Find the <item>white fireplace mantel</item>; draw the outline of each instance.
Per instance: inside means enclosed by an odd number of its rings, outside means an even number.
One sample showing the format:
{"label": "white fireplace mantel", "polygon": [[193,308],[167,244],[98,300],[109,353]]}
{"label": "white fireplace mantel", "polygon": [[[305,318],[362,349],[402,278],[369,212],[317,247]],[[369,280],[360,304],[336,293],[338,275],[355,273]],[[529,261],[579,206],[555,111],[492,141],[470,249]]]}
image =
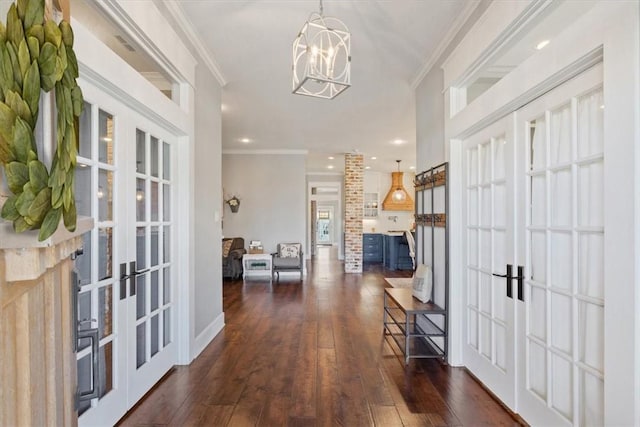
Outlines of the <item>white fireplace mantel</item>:
{"label": "white fireplace mantel", "polygon": [[75,252],[81,245],[80,236],[93,228],[94,219],[89,217],[79,217],[75,232],[70,232],[61,224],[56,232],[50,237],[42,242],[38,240],[38,230],[15,233],[11,223],[4,221],[0,222],[0,256],[4,257],[5,270],[0,272],[4,276],[0,278],[7,282],[14,282],[30,280],[34,280],[41,276],[44,272]]}

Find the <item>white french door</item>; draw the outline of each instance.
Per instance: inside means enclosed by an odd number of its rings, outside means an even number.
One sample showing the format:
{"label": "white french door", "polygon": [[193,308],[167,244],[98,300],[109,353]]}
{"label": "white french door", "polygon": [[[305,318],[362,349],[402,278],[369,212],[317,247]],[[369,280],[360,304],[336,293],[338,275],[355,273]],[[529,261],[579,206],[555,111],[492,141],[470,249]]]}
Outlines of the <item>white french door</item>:
{"label": "white french door", "polygon": [[524,209],[519,212],[519,232],[518,264],[525,266],[524,302],[518,305],[518,359],[521,364],[517,381],[518,411],[531,425],[604,425],[604,273],[604,105],[602,85],[602,66],[597,66],[561,86],[517,112],[518,139],[523,149],[518,152],[518,164],[522,167],[518,187]]}
{"label": "white french door", "polygon": [[465,272],[466,292],[464,340],[463,355],[466,366],[510,408],[514,408],[515,369],[514,358],[514,303],[508,281],[493,274],[506,275],[507,263],[512,263],[515,249],[514,234],[514,198],[513,125],[508,118],[499,121],[464,141],[464,177],[466,202],[464,206],[466,245],[466,265]]}
{"label": "white french door", "polygon": [[96,225],[92,231],[84,235],[84,254],[75,261],[81,284],[78,300],[79,330],[86,331],[97,328],[98,340],[97,352],[89,339],[80,340],[78,354],[78,381],[81,391],[94,390],[96,397],[79,403],[79,424],[83,426],[96,425],[112,425],[175,364],[177,352],[173,337],[175,316],[173,283],[172,242],[172,135],[108,95],[88,84],[83,84],[85,107],[79,123],[80,146],[76,176],[76,191],[78,214],[95,217]]}
{"label": "white french door", "polygon": [[173,321],[175,314],[172,287],[172,215],[171,136],[151,122],[136,116],[136,127],[131,127],[131,147],[135,152],[130,153],[129,160],[136,160],[129,163],[129,171],[135,171],[135,176],[128,183],[126,197],[135,203],[135,212],[129,220],[127,234],[136,238],[128,239],[129,267],[129,279],[128,318],[129,332],[128,349],[129,401],[131,406],[141,397],[175,364],[177,353],[173,332]]}
{"label": "white french door", "polygon": [[[557,426],[604,425],[604,242],[605,238],[604,177],[605,148],[603,124],[604,110],[601,65],[583,73],[464,141],[466,264],[465,340],[463,354],[465,365],[507,405],[532,425]],[[510,279],[496,276],[505,274],[507,264],[511,266]]]}

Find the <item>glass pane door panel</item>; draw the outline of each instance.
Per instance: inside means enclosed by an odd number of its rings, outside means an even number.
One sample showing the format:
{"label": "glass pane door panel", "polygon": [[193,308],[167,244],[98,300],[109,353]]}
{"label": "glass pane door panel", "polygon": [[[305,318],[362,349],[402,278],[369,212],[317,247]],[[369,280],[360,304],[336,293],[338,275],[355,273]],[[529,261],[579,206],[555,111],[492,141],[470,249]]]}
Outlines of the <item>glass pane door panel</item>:
{"label": "glass pane door panel", "polygon": [[98,220],[102,221],[109,221],[113,220],[113,176],[112,172],[106,170],[100,169],[98,175],[98,187],[97,194],[99,210]]}
{"label": "glass pane door panel", "polygon": [[139,368],[146,363],[146,323],[140,323],[136,328],[136,367]]}
{"label": "glass pane door panel", "polygon": [[159,221],[159,183],[152,181],[151,184],[151,221]]}
{"label": "glass pane door panel", "polygon": [[112,228],[100,228],[98,234],[98,280],[104,280],[113,277],[113,237]]}
{"label": "glass pane door panel", "polygon": [[159,140],[155,137],[151,136],[150,141],[150,164],[151,176],[155,177],[159,177],[159,165],[160,167],[159,160]]}
{"label": "glass pane door panel", "polygon": [[92,216],[92,202],[93,198],[92,191],[93,186],[92,183],[92,169],[85,164],[78,163],[75,174],[75,178],[74,182],[77,214],[84,216]]}
{"label": "glass pane door panel", "polygon": [[151,340],[150,347],[151,357],[157,354],[160,348],[160,330],[159,315],[156,315],[151,318],[151,329],[150,342]]}
{"label": "glass pane door panel", "polygon": [[146,258],[146,227],[137,227],[136,232],[136,263],[138,271],[147,267]]}
{"label": "glass pane door panel", "polygon": [[145,173],[146,169],[146,134],[142,131],[136,128],[136,172],[141,173]]}
{"label": "glass pane door panel", "polygon": [[143,317],[147,314],[147,278],[148,274],[142,274],[136,277],[136,319],[138,320]]}
{"label": "glass pane door panel", "polygon": [[101,339],[113,334],[113,294],[111,285],[107,285],[99,288],[98,295],[98,315],[99,313],[98,322],[99,335]]}
{"label": "glass pane door panel", "polygon": [[160,249],[159,244],[159,227],[153,225],[151,228],[151,240],[150,238],[151,243],[150,250],[151,262],[151,266],[157,266],[159,261],[159,253]]}
{"label": "glass pane door panel", "polygon": [[99,142],[98,147],[99,155],[98,160],[103,163],[113,164],[114,152],[113,154],[114,140],[114,121],[112,115],[104,111],[100,110],[99,115]]}
{"label": "glass pane door panel", "polygon": [[163,270],[163,305],[164,305],[168,304],[171,300],[171,289],[170,268],[166,266]]}
{"label": "glass pane door panel", "polygon": [[139,178],[135,181],[137,182],[136,191],[136,221],[145,221],[146,217],[146,184],[144,180]]}
{"label": "glass pane door panel", "polygon": [[171,178],[170,169],[170,146],[166,141],[163,145],[163,179],[168,180],[172,179]]}
{"label": "glass pane door panel", "polygon": [[85,101],[82,113],[79,119],[79,148],[78,152],[79,156],[89,159],[92,157],[92,105]]}

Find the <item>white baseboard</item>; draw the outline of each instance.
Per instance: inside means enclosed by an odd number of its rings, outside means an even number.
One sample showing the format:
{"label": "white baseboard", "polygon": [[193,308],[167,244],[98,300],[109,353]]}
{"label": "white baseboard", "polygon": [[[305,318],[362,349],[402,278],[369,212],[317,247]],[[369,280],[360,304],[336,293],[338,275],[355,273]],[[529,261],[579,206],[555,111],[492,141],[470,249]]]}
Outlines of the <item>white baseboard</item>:
{"label": "white baseboard", "polygon": [[224,317],[224,312],[223,312],[212,322],[195,338],[193,347],[192,348],[192,355],[191,360],[194,360],[207,346],[218,334],[225,326]]}

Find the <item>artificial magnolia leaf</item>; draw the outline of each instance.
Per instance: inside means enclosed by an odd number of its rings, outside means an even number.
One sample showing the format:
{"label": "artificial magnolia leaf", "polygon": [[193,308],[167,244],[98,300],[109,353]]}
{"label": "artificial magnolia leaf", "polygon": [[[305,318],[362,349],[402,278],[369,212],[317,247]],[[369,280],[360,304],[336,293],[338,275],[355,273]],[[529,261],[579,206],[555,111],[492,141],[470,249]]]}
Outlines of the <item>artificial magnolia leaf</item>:
{"label": "artificial magnolia leaf", "polygon": [[6,50],[8,54],[12,69],[13,74],[14,82],[17,86],[22,86],[22,75],[20,71],[20,66],[19,66],[17,50],[14,46],[12,42],[7,41],[5,45],[6,46]]}
{"label": "artificial magnolia leaf", "polygon": [[62,209],[53,209],[48,212],[43,221],[40,230],[38,240],[43,241],[50,237],[54,233],[58,227],[62,214]]}
{"label": "artificial magnolia leaf", "polygon": [[62,75],[67,68],[68,66],[68,61],[65,44],[61,44],[59,48],[58,49],[58,58],[61,62],[62,71],[60,72],[60,76],[59,81],[62,77]]}
{"label": "artificial magnolia leaf", "polygon": [[6,200],[4,206],[3,204],[2,210],[0,214],[1,217],[9,221],[14,221],[20,217],[19,212],[18,212],[15,204],[18,196],[17,195],[13,195]]}
{"label": "artificial magnolia leaf", "polygon": [[35,25],[42,25],[44,18],[44,2],[41,0],[27,0],[26,9],[24,19],[24,28],[29,28]]}
{"label": "artificial magnolia leaf", "polygon": [[29,209],[27,217],[36,225],[40,225],[44,219],[44,218],[47,213],[51,208],[51,189],[48,187],[46,187],[37,194]]}
{"label": "artificial magnolia leaf", "polygon": [[7,179],[7,184],[10,190],[15,194],[20,194],[23,190],[24,185],[29,181],[29,173],[28,169],[26,165],[22,163],[14,161],[15,162],[8,163],[5,167],[5,172]]}
{"label": "artificial magnolia leaf", "polygon": [[29,50],[32,62],[38,60],[40,53],[40,44],[37,38],[33,36],[28,36],[27,41],[27,43]]}
{"label": "artificial magnolia leaf", "polygon": [[39,45],[43,45],[45,41],[44,34],[44,28],[40,25],[33,25],[27,29],[27,36],[31,36],[36,38],[38,40],[39,44]]}
{"label": "artificial magnolia leaf", "polygon": [[6,28],[0,21],[0,43],[3,44],[6,42],[6,38],[7,34],[6,32]]}
{"label": "artificial magnolia leaf", "polygon": [[76,208],[75,201],[72,200],[72,202],[68,209],[66,207],[63,211],[64,224],[67,229],[72,232],[76,230],[77,216],[77,212]]}
{"label": "artificial magnolia leaf", "polygon": [[63,199],[62,196],[64,188],[63,186],[56,186],[52,188],[52,207],[57,209],[58,208],[62,207],[63,203]]}
{"label": "artificial magnolia leaf", "polygon": [[23,98],[27,103],[31,111],[33,116],[37,116],[38,112],[40,95],[40,77],[38,63],[34,60],[26,73],[23,90]]}
{"label": "artificial magnolia leaf", "polygon": [[2,62],[0,65],[0,72],[2,75],[2,84],[4,90],[8,90],[12,89],[14,85],[13,76],[13,68],[10,57],[5,45],[2,46],[1,51],[2,56],[1,58]]}
{"label": "artificial magnolia leaf", "polygon": [[[14,151],[18,160],[26,164],[29,162],[29,152],[37,150],[34,134],[28,123],[18,116],[16,119],[14,131],[14,139],[13,143]],[[37,153],[35,157],[37,158]]]}
{"label": "artificial magnolia leaf", "polygon": [[79,74],[77,60],[75,53],[72,49],[68,49],[67,52],[68,69],[71,71],[73,79],[74,78],[78,78]]}
{"label": "artificial magnolia leaf", "polygon": [[45,41],[53,44],[57,49],[60,45],[62,41],[62,35],[60,30],[56,24],[53,20],[49,20],[44,23],[44,31]]}
{"label": "artificial magnolia leaf", "polygon": [[38,160],[33,160],[28,163],[29,174],[31,186],[35,192],[39,192],[44,189],[47,185],[49,176],[44,164]]}
{"label": "artificial magnolia leaf", "polygon": [[30,125],[32,125],[34,118],[28,105],[17,92],[11,91],[7,91],[5,94],[5,101],[8,106],[16,113],[19,118],[21,118]]}
{"label": "artificial magnolia leaf", "polygon": [[73,195],[72,188],[65,185],[64,187],[63,194],[63,207],[66,211],[69,209],[73,201]]}
{"label": "artificial magnolia leaf", "polygon": [[23,20],[25,16],[27,7],[27,0],[17,0],[16,4],[17,8],[17,13],[20,19]]}
{"label": "artificial magnolia leaf", "polygon": [[14,112],[6,103],[2,102],[0,105],[0,138],[3,138],[6,142],[13,141],[14,125],[16,119],[16,115]]}
{"label": "artificial magnolia leaf", "polygon": [[21,233],[30,229],[31,229],[31,225],[30,225],[26,222],[24,218],[21,217],[14,221],[13,225],[16,232],[17,233]]}
{"label": "artificial magnolia leaf", "polygon": [[23,82],[27,71],[31,64],[31,60],[29,50],[27,44],[27,42],[24,38],[20,43],[18,47],[18,59],[20,71],[23,78]]}
{"label": "artificial magnolia leaf", "polygon": [[21,216],[24,217],[28,216],[29,209],[35,198],[35,194],[31,190],[28,184],[25,184],[26,190],[19,194],[16,203],[16,207]]}
{"label": "artificial magnolia leaf", "polygon": [[15,157],[12,152],[7,141],[5,141],[3,137],[0,137],[0,164],[6,164],[15,160]]}
{"label": "artificial magnolia leaf", "polygon": [[7,17],[7,37],[8,41],[12,42],[15,48],[19,45],[20,41],[24,39],[24,34],[22,22],[18,16],[17,11],[16,5],[12,4],[8,12]]}
{"label": "artificial magnolia leaf", "polygon": [[55,60],[57,56],[57,49],[53,44],[49,42],[45,42],[40,49],[40,55],[38,59],[38,63],[40,67],[40,72],[41,76],[47,76],[52,77],[55,71]]}
{"label": "artificial magnolia leaf", "polygon": [[73,105],[73,112],[74,116],[78,117],[81,115],[84,104],[83,96],[82,91],[80,87],[76,85],[72,90],[71,93]]}
{"label": "artificial magnolia leaf", "polygon": [[71,88],[63,87],[64,101],[64,115],[66,120],[68,124],[72,124],[74,119],[73,110],[73,101],[71,92]]}
{"label": "artificial magnolia leaf", "polygon": [[60,31],[61,29],[62,40],[65,46],[68,47],[72,47],[74,42],[74,36],[73,31],[68,21],[62,20],[59,25]]}

